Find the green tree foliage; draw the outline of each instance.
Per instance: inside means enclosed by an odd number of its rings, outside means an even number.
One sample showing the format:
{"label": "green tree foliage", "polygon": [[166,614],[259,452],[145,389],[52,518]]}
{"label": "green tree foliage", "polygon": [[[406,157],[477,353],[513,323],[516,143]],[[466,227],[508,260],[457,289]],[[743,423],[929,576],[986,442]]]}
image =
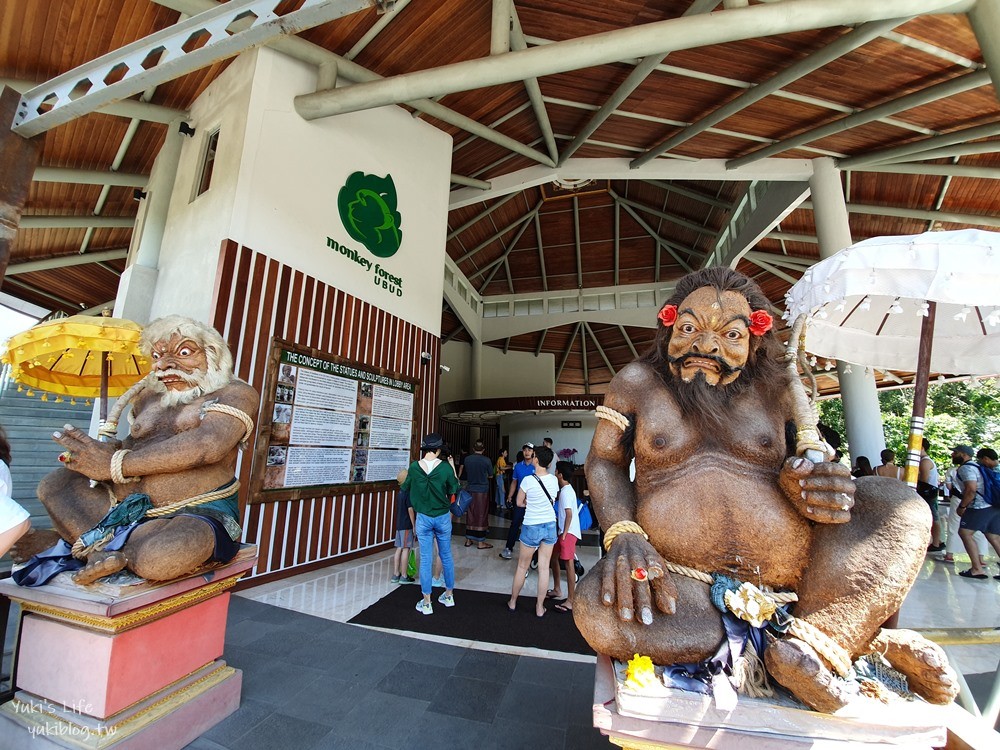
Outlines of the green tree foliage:
{"label": "green tree foliage", "polygon": [[[981,381],[934,384],[929,387],[925,427],[925,435],[931,443],[930,456],[942,468],[950,465],[950,448],[956,444],[965,443],[977,448],[987,446],[1000,447],[1000,383],[996,378]],[[882,391],[878,393],[886,446],[896,452],[897,456],[904,457],[909,434],[909,423],[912,413],[913,389]],[[842,400],[838,398],[819,402],[820,421],[838,432],[843,438],[842,453],[849,452]],[[870,456],[873,466],[879,463],[878,456]]]}

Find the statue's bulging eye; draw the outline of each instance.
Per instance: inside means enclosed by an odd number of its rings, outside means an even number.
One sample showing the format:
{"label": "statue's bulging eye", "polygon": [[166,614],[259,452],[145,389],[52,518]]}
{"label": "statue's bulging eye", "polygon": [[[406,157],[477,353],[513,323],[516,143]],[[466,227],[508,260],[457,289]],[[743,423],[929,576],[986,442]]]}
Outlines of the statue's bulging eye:
{"label": "statue's bulging eye", "polygon": [[150,357],[154,360],[158,360],[160,359],[162,355],[158,352],[152,352]]}
{"label": "statue's bulging eye", "polygon": [[726,337],[732,340],[737,340],[742,337],[742,333],[737,329],[732,329],[726,333]]}
{"label": "statue's bulging eye", "polygon": [[680,326],[681,333],[690,334],[695,331],[695,327],[689,323],[685,323]]}
{"label": "statue's bulging eye", "polygon": [[193,355],[193,350],[188,347],[182,347],[179,351],[180,356],[187,357]]}

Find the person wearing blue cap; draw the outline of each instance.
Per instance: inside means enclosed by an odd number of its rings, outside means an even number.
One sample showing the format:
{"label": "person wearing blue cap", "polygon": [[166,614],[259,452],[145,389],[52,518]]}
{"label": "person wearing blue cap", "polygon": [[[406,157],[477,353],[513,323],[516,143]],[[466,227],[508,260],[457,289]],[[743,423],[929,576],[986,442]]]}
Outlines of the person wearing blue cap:
{"label": "person wearing blue cap", "polygon": [[445,462],[439,458],[445,443],[438,433],[431,433],[425,437],[421,444],[422,459],[411,464],[401,489],[409,492],[411,505],[416,513],[414,528],[420,551],[420,584],[423,597],[416,605],[416,610],[425,615],[434,614],[431,600],[433,547],[436,539],[444,576],[445,591],[437,600],[445,607],[454,607],[454,566],[451,549],[452,522],[450,508],[452,495],[459,492],[461,487],[451,460]]}

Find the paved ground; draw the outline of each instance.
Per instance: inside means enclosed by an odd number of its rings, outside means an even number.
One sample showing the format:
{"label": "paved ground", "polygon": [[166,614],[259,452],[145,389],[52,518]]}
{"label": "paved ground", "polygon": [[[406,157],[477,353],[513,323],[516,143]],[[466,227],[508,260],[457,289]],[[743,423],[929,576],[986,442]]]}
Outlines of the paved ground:
{"label": "paved ground", "polygon": [[342,624],[232,596],[224,659],[244,672],[242,705],[239,710],[187,747],[191,750],[271,750],[280,746],[289,750],[471,748],[478,750],[537,748],[576,750],[612,747],[592,726],[591,713],[594,665],[465,649]]}

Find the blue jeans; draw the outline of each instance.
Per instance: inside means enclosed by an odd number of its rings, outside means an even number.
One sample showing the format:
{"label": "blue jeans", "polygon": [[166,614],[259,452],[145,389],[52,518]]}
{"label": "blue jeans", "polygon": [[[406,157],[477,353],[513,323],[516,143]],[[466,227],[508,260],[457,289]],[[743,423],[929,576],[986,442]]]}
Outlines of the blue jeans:
{"label": "blue jeans", "polygon": [[445,587],[449,591],[454,588],[454,567],[450,542],[452,531],[451,513],[446,512],[439,516],[431,517],[417,512],[414,526],[414,530],[418,540],[420,552],[420,563],[419,567],[421,590],[426,597],[432,593],[432,565],[434,540],[437,540],[438,551],[442,562]]}

